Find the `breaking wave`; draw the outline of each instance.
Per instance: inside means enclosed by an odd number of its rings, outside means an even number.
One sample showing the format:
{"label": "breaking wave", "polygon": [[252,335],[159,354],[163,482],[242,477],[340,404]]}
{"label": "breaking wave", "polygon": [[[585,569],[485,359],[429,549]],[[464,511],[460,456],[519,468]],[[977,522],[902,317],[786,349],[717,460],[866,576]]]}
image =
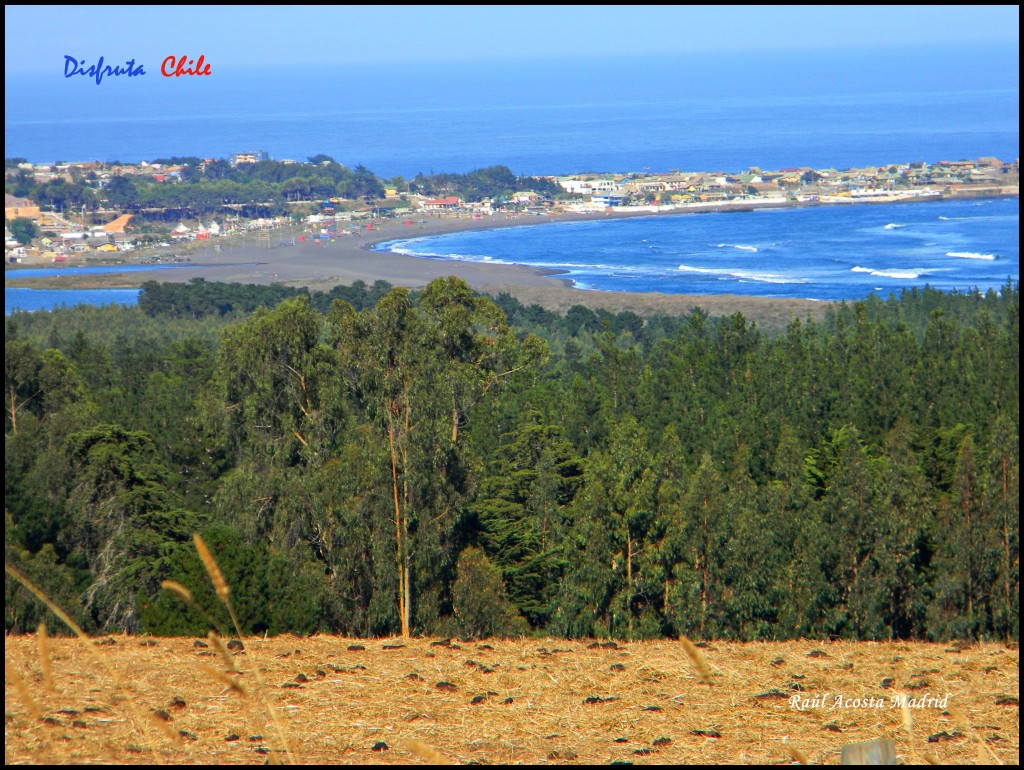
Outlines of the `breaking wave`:
{"label": "breaking wave", "polygon": [[777,284],[799,284],[808,283],[808,279],[788,277],[780,274],[770,273],[764,273],[748,270],[725,268],[702,268],[680,264],[677,269],[679,271],[717,276],[721,280],[735,279]]}
{"label": "breaking wave", "polygon": [[996,259],[996,255],[973,252],[946,252],[946,256],[958,258],[992,261]]}
{"label": "breaking wave", "polygon": [[916,279],[927,271],[919,270],[911,270],[889,269],[877,270],[859,266],[852,267],[850,272],[866,273],[873,276],[897,279],[911,280]]}

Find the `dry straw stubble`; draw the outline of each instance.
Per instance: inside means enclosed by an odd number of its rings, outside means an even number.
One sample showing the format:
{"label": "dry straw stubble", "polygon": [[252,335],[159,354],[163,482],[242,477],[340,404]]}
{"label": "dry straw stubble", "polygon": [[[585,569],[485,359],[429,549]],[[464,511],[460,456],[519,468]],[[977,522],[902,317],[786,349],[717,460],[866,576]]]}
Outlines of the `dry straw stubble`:
{"label": "dry straw stubble", "polygon": [[53,685],[52,666],[48,642],[48,635],[45,621],[41,621],[37,628],[37,640],[39,649],[40,665],[43,677],[44,684],[48,689],[52,689]]}

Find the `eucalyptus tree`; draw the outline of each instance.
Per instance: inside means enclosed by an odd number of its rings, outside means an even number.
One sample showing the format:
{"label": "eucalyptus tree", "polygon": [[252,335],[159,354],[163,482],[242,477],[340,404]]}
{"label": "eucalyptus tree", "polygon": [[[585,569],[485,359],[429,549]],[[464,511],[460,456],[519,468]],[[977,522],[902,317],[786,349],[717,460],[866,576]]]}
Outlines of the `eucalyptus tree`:
{"label": "eucalyptus tree", "polygon": [[995,617],[995,630],[1006,639],[1019,637],[1019,432],[1005,415],[1000,415],[994,424],[989,444],[985,501],[989,526],[997,532],[999,568]]}
{"label": "eucalyptus tree", "polygon": [[988,632],[992,626],[993,604],[998,602],[998,576],[1001,557],[997,531],[989,517],[991,510],[986,504],[985,475],[972,435],[969,431],[961,442],[949,493],[941,503],[936,523],[935,600],[929,608],[929,634],[936,638],[967,637],[976,638]]}
{"label": "eucalyptus tree", "polygon": [[532,334],[519,341],[511,331],[501,310],[488,298],[478,296],[459,278],[440,278],[429,283],[415,304],[409,290],[397,287],[379,300],[375,308],[358,313],[347,303],[337,301],[329,314],[332,338],[338,357],[339,373],[385,443],[390,492],[390,518],[393,525],[399,623],[404,637],[412,632],[414,592],[421,596],[418,625],[430,625],[441,601],[443,573],[452,571],[454,557],[452,535],[472,480],[460,427],[464,426],[475,403],[496,394],[510,375],[539,366],[546,356],[546,345]]}
{"label": "eucalyptus tree", "polygon": [[626,414],[611,425],[607,445],[586,458],[583,486],[575,499],[576,519],[566,557],[572,565],[563,582],[560,625],[571,635],[591,634],[598,631],[609,636],[632,635],[634,631],[634,599],[641,598],[639,589],[647,577],[638,570],[638,560],[651,545],[650,536],[654,528],[655,478],[645,432],[631,414]]}

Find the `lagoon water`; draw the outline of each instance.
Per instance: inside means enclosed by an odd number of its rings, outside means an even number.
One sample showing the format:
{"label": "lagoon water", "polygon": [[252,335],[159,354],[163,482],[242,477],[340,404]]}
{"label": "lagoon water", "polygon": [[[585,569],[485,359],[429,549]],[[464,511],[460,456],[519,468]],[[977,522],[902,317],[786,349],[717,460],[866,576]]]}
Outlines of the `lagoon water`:
{"label": "lagoon water", "polygon": [[[133,305],[138,301],[140,289],[47,289],[9,288],[5,286],[5,315],[9,315],[15,310],[27,311],[47,310],[63,306],[69,307],[79,304],[102,305],[112,304]],[[135,272],[145,272],[175,269],[186,265],[101,265],[97,266],[19,269],[4,276],[25,279],[60,276],[89,275]]]}
{"label": "lagoon water", "polygon": [[16,310],[29,312],[37,310],[50,310],[65,306],[69,307],[80,304],[97,305],[133,305],[138,303],[139,289],[100,289],[78,290],[49,290],[5,287],[5,316]]}

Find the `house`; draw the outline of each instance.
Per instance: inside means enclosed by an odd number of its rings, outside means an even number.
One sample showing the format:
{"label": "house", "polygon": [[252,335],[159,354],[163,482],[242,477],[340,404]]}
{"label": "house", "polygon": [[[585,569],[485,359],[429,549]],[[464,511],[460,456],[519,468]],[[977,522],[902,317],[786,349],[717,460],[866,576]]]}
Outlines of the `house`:
{"label": "house", "polygon": [[421,208],[428,210],[448,210],[455,209],[462,205],[461,199],[454,196],[446,196],[445,198],[421,201]]}
{"label": "house", "polygon": [[18,197],[5,193],[5,219],[10,220],[21,218],[25,218],[36,220],[40,217],[40,209],[38,205],[30,200]]}
{"label": "house", "polygon": [[587,195],[604,192],[618,192],[621,188],[620,183],[613,179],[601,178],[590,179],[568,178],[560,178],[556,181],[566,192]]}
{"label": "house", "polygon": [[231,156],[231,165],[237,165],[247,163],[258,163],[269,159],[269,154],[265,151],[253,151],[236,153]]}
{"label": "house", "polygon": [[615,207],[624,205],[625,196],[624,193],[612,192],[592,194],[591,201],[593,205],[607,207]]}

